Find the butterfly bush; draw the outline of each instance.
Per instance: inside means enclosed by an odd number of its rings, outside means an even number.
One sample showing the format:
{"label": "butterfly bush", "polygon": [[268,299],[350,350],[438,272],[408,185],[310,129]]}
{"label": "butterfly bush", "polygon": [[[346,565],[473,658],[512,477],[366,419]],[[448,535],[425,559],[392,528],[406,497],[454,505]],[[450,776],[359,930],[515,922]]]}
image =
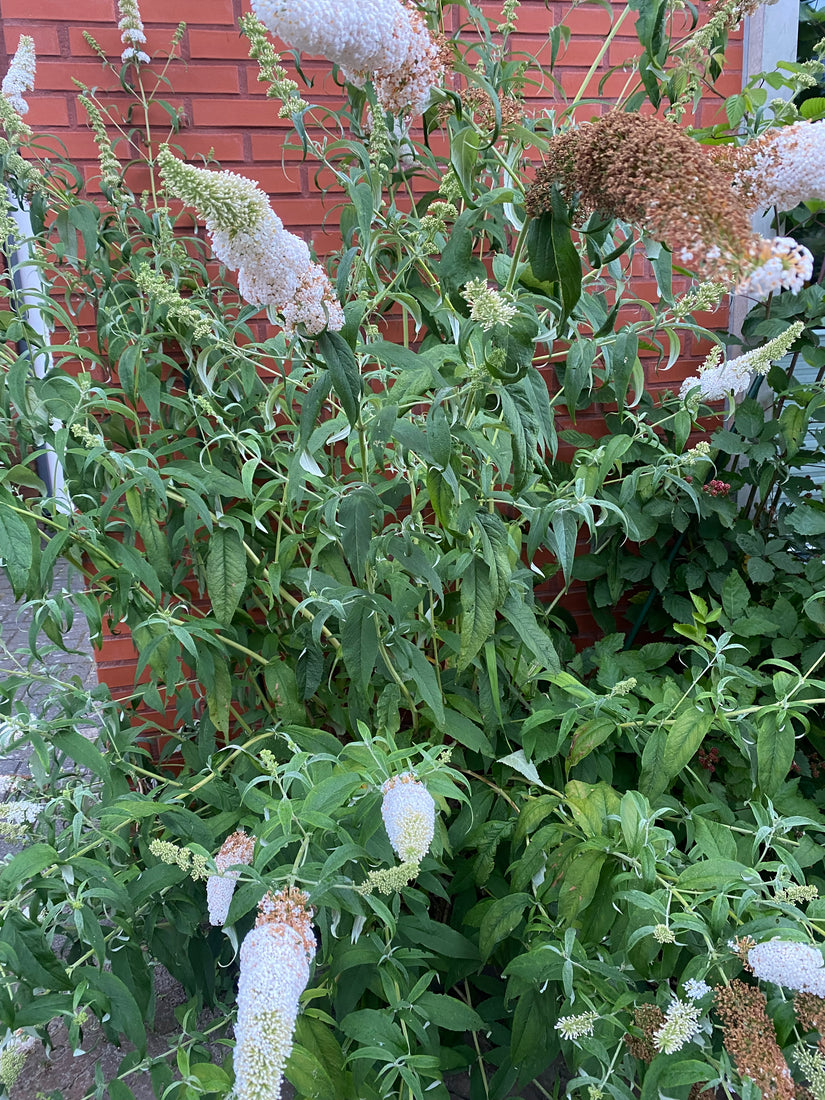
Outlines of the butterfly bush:
{"label": "butterfly bush", "polygon": [[27,113],[29,109],[28,104],[23,97],[23,93],[34,89],[36,66],[36,57],[33,37],[21,34],[17,48],[2,83],[1,92],[19,116]]}
{"label": "butterfly bush", "polygon": [[789,126],[771,129],[733,152],[733,167],[736,172],[735,187],[755,212],[775,205],[780,211],[788,211],[805,201],[825,201],[825,121],[800,121]]}
{"label": "butterfly bush", "polygon": [[137,0],[119,0],[118,7],[120,18],[118,26],[122,33],[121,40],[125,47],[120,58],[124,62],[150,63],[150,57],[140,48],[146,41],[146,36],[138,5]]}
{"label": "butterfly bush", "polygon": [[307,54],[320,54],[342,67],[347,80],[359,85],[372,78],[379,102],[384,109],[398,115],[408,112],[419,113],[426,107],[431,89],[443,80],[444,67],[439,50],[419,12],[394,0],[251,0],[253,12],[269,30],[291,46]]}
{"label": "butterfly bush", "polygon": [[401,860],[407,863],[419,863],[428,852],[434,833],[435,802],[427,789],[411,772],[388,779],[382,788],[383,796],[381,811],[387,833],[393,848]]}
{"label": "butterfly bush", "polygon": [[788,290],[797,295],[812,276],[813,268],[813,256],[806,247],[787,237],[777,237],[770,240],[763,240],[759,247],[759,262],[739,283],[736,291],[760,301],[765,301],[773,294]]}
{"label": "butterfly bush", "polygon": [[814,994],[825,998],[825,972],[822,953],[818,948],[804,943],[777,939],[756,945],[748,953],[748,963],[756,977],[790,989]]}
{"label": "butterfly bush", "polygon": [[224,842],[216,856],[215,863],[219,873],[208,878],[206,887],[210,924],[220,926],[225,924],[239,872],[229,869],[235,866],[251,864],[254,852],[255,838],[249,836],[241,829],[230,835]]}
{"label": "butterfly bush", "polygon": [[765,376],[773,362],[783,357],[805,327],[802,322],[795,322],[782,333],[762,346],[751,350],[738,357],[721,362],[722,350],[717,346],[711,351],[700,368],[700,375],[688,377],[681,385],[680,396],[684,398],[698,387],[702,399],[711,402],[721,400],[729,396],[738,397],[747,390],[754,373]]}
{"label": "butterfly bush", "polygon": [[205,221],[216,257],[228,267],[237,271],[240,294],[251,304],[271,306],[282,314],[286,331],[291,332],[301,323],[309,334],[316,334],[327,328],[339,331],[344,321],[343,310],[323,269],[311,260],[309,249],[305,242],[285,229],[281,220],[272,209],[267,196],[254,181],[234,172],[201,169],[178,160],[164,146],[158,158],[162,178],[170,194],[198,211]]}
{"label": "butterfly bush", "polygon": [[237,1006],[235,1069],[235,1100],[278,1100],[281,1094],[283,1071],[292,1048],[292,1041],[300,996],[309,981],[309,968],[316,950],[307,895],[294,887],[268,894],[261,901],[256,925],[246,936],[241,947]]}

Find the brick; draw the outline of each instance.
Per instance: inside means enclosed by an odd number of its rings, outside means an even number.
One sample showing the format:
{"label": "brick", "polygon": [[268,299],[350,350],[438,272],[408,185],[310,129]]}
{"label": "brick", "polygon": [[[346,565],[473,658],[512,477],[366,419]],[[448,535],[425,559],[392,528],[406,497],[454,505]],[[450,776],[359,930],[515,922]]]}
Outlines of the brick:
{"label": "brick", "polygon": [[[233,166],[233,170],[242,170],[245,157],[243,136],[237,133],[215,132],[199,130],[195,131],[185,131],[175,136],[175,145],[182,145],[186,158],[194,160],[200,155],[205,155],[210,149],[214,150],[214,155],[222,167]],[[234,168],[238,164],[241,168]]]}
{"label": "brick", "polygon": [[56,27],[52,26],[32,24],[28,22],[13,24],[4,18],[3,23],[4,40],[7,51],[11,56],[17,48],[21,34],[27,34],[34,39],[36,55],[38,59],[47,55],[59,55],[61,51]]}
{"label": "brick", "polygon": [[35,130],[48,131],[60,126],[69,126],[69,116],[67,103],[65,97],[55,96],[47,96],[34,92],[25,97],[29,105],[29,110],[25,121]]}
{"label": "brick", "polygon": [[239,126],[243,128],[264,127],[270,130],[284,130],[291,127],[291,122],[278,118],[278,109],[275,104],[265,100],[249,100],[242,102],[237,97],[228,99],[224,98],[196,99],[192,105],[192,122],[197,127],[237,129]]}
{"label": "brick", "polygon": [[[110,19],[111,26],[107,27],[93,28],[92,36],[109,56],[113,59],[118,59],[124,47],[121,40],[121,36],[114,19]],[[77,27],[69,27],[69,49],[71,56],[80,59],[86,59],[95,55],[83,36],[83,31],[87,28],[81,26]]]}
{"label": "brick", "polygon": [[157,0],[141,0],[140,7],[144,24],[148,26],[153,23],[177,24],[183,20],[188,24],[235,26],[236,22],[233,0]]}
{"label": "brick", "polygon": [[[71,5],[59,5],[59,21],[63,24],[73,22],[85,23],[92,22],[112,22],[114,13],[111,0],[82,0]],[[39,20],[53,26],[55,22],[55,7],[52,0],[3,0],[3,22],[18,19],[29,21]]]}
{"label": "brick", "polygon": [[[185,67],[179,64],[170,69],[169,77],[172,89],[176,94],[185,93],[233,94],[240,91],[239,71],[235,64],[229,63],[223,65],[211,64],[201,61],[194,61]],[[166,98],[166,88],[162,86],[159,93]]]}
{"label": "brick", "polygon": [[190,55],[193,59],[247,59],[249,46],[248,41],[237,29],[209,29],[197,27],[191,27],[188,31],[188,36]]}

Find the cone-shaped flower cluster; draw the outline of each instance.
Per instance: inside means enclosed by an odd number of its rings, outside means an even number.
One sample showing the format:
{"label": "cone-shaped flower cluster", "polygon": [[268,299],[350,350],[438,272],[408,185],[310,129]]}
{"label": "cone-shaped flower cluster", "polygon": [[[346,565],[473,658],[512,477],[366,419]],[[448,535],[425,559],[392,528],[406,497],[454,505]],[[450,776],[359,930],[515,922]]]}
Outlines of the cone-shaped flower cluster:
{"label": "cone-shaped flower cluster", "polygon": [[239,872],[229,869],[235,866],[251,864],[254,852],[255,838],[247,835],[243,830],[238,830],[229,836],[224,842],[214,860],[220,874],[209,876],[206,888],[210,924],[221,927],[225,924]]}
{"label": "cone-shaped flower cluster", "polygon": [[825,972],[822,952],[814,946],[800,942],[773,940],[754,946],[748,953],[748,963],[756,977],[790,989],[814,994],[825,998]]}
{"label": "cone-shaped flower cluster", "polygon": [[327,328],[338,331],[343,325],[343,311],[322,268],[311,260],[308,247],[305,242],[285,229],[281,220],[272,209],[267,196],[251,179],[229,171],[216,172],[195,167],[178,160],[164,146],[157,157],[162,177],[170,194],[198,211],[204,219],[216,257],[228,267],[237,270],[240,294],[250,303],[275,307],[282,315],[287,332],[302,323],[312,336]]}
{"label": "cone-shaped flower cluster", "polygon": [[786,289],[797,295],[812,276],[813,266],[813,257],[809,249],[790,238],[779,237],[761,241],[757,266],[751,269],[737,287],[738,292],[754,298],[758,301],[765,301],[772,294]]}
{"label": "cone-shaped flower cluster", "polygon": [[387,833],[393,848],[401,860],[408,863],[420,863],[428,851],[434,835],[435,803],[427,788],[410,772],[388,779],[382,788],[383,798],[381,811]]}
{"label": "cone-shaped flower cluster", "polygon": [[118,27],[121,31],[121,40],[125,47],[121,56],[122,62],[150,63],[150,57],[139,47],[146,42],[146,38],[137,0],[118,0],[118,8],[120,16]]}
{"label": "cone-shaped flower cluster", "polygon": [[772,129],[736,150],[733,156],[733,167],[736,172],[735,187],[755,212],[775,205],[781,211],[791,210],[803,201],[825,201],[825,121],[799,121],[789,126]]}
{"label": "cone-shaped flower cluster", "polygon": [[234,1058],[235,1080],[234,1100],[276,1100],[280,1097],[283,1071],[292,1048],[292,1040],[300,995],[309,981],[309,967],[316,950],[311,921],[313,914],[305,894],[293,887],[279,892],[267,894],[260,904],[257,925],[248,933],[241,946],[237,1021],[235,1026],[236,1046]]}
{"label": "cone-shaped flower cluster", "polygon": [[704,278],[732,283],[756,263],[756,239],[740,198],[732,190],[730,173],[713,161],[707,150],[674,123],[658,118],[612,111],[601,119],[550,139],[545,163],[537,172],[535,182],[527,192],[525,206],[532,218],[551,208],[551,188],[556,184],[569,201],[577,196],[582,217],[594,211],[642,225],[650,235],[672,248],[682,263],[702,273]]}
{"label": "cone-shaped flower cluster", "polygon": [[347,79],[356,84],[373,79],[378,99],[384,109],[398,115],[409,111],[420,113],[426,106],[431,88],[442,81],[444,69],[439,50],[419,13],[396,0],[252,0],[252,10],[265,26],[289,45],[305,53],[321,55],[341,66]]}
{"label": "cone-shaped flower cluster", "polygon": [[33,38],[22,34],[19,39],[19,43],[2,83],[2,94],[9,102],[18,115],[23,115],[28,112],[28,104],[23,97],[23,93],[34,89],[36,58]]}
{"label": "cone-shaped flower cluster", "polygon": [[701,398],[710,402],[724,399],[729,396],[738,397],[747,390],[753,374],[767,374],[771,364],[785,355],[804,327],[803,322],[796,322],[782,333],[765,344],[728,361],[721,362],[722,351],[718,346],[713,349],[700,369],[699,375],[687,378],[682,384],[680,396],[685,398],[694,387],[699,387]]}

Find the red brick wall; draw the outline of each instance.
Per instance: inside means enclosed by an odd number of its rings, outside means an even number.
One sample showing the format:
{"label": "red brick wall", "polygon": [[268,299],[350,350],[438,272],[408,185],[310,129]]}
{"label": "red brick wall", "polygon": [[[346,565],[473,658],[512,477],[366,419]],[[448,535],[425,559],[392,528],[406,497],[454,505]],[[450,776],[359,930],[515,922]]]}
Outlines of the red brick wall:
{"label": "red brick wall", "polygon": [[[161,94],[182,111],[187,123],[175,139],[191,157],[213,150],[221,165],[254,178],[271,194],[273,205],[287,227],[311,240],[322,255],[337,246],[334,213],[327,228],[323,224],[336,196],[321,197],[314,184],[315,162],[302,163],[299,149],[283,147],[289,124],[278,118],[278,104],[266,99],[256,64],[248,59],[247,41],[238,34],[237,19],[248,7],[248,0],[140,0],[148,40],[147,53],[166,48],[180,20],[188,24],[181,42],[182,60],[169,69],[174,94]],[[105,90],[114,83],[82,36],[88,30],[114,61],[121,53],[115,0],[76,0],[56,6],[55,0],[0,0],[2,34],[0,68],[4,72],[22,32],[33,36],[38,57],[36,91],[26,97],[31,107],[26,119],[34,129],[55,135],[92,178],[98,173],[96,151],[71,77]],[[564,19],[573,32],[568,48],[561,53],[555,73],[570,96],[576,92],[611,28],[609,13],[595,3],[571,11],[565,3],[522,0],[513,49],[549,60],[548,28]],[[135,662],[127,634],[108,638],[99,657],[100,673],[119,695],[128,692]],[[624,23],[586,92],[596,98],[601,77],[639,52],[631,15]],[[314,79],[314,88],[302,94],[312,102],[337,106],[342,96],[330,78],[328,62],[309,59],[303,70]],[[716,87],[725,96],[741,88],[742,33],[734,36],[729,52],[730,70]],[[699,349],[691,346],[690,353],[669,376],[657,379],[651,366],[649,373],[651,384],[672,387],[694,368]],[[549,83],[545,88],[528,90],[531,111],[560,106]],[[618,96],[632,74],[619,69],[606,76],[602,97]],[[639,262],[637,289],[643,296],[656,294],[652,273]],[[700,107],[698,121],[707,125],[719,110],[721,99],[709,96]],[[604,97],[601,104],[582,104],[577,117],[586,118],[603,110],[610,100]],[[567,603],[575,615],[583,614],[584,593],[578,590]],[[496,20],[501,10],[499,4],[484,4],[487,13]],[[722,311],[705,322],[724,325],[727,315]],[[162,136],[161,115],[153,116],[156,136]],[[578,428],[598,428],[579,419]],[[154,66],[143,69],[148,83]],[[625,5],[614,3],[614,17]]]}

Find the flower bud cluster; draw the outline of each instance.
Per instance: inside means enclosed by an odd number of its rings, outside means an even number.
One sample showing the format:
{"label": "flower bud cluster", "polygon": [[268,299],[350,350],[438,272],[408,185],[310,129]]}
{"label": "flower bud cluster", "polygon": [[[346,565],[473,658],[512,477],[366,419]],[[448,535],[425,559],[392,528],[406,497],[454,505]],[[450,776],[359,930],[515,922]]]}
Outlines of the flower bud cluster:
{"label": "flower bud cluster", "polygon": [[194,339],[200,341],[208,340],[212,333],[212,323],[209,317],[181,296],[160,272],[153,270],[149,265],[143,263],[134,278],[139,289],[156,305],[166,307],[169,317],[191,328]]}
{"label": "flower bud cluster", "polygon": [[322,268],[311,261],[309,249],[305,242],[285,229],[281,220],[272,209],[265,193],[250,179],[229,171],[216,172],[184,164],[163,147],[157,157],[162,177],[169,193],[203,215],[216,257],[228,267],[237,271],[240,294],[251,304],[272,306],[283,315],[285,329],[291,333],[298,324],[303,324],[309,334],[314,335],[326,328],[338,331],[343,325],[343,311]]}
{"label": "flower bud cluster", "polygon": [[147,64],[152,59],[139,47],[146,42],[146,37],[137,0],[118,0],[118,7],[120,18],[118,26],[122,33],[121,40],[125,47],[121,56],[121,61]]}
{"label": "flower bud cluster", "polygon": [[471,319],[480,323],[485,332],[497,324],[509,327],[510,323],[517,312],[517,308],[514,304],[507,302],[499,291],[493,288],[489,287],[486,280],[480,278],[466,282],[463,288],[463,295],[471,308],[470,315]]}
{"label": "flower bud cluster", "polygon": [[578,1015],[562,1017],[555,1023],[554,1028],[561,1033],[562,1039],[573,1040],[593,1034],[594,1026],[600,1016],[595,1012],[589,1011]]}
{"label": "flower bud cluster", "polygon": [[415,862],[405,862],[391,867],[370,871],[365,882],[355,887],[356,891],[363,896],[368,896],[375,890],[382,894],[387,895],[398,892],[415,879],[419,871],[419,864]]}
{"label": "flower bud cluster", "polygon": [[284,1068],[292,1049],[293,1035],[300,997],[309,980],[309,967],[316,951],[307,896],[298,890],[291,888],[280,892],[267,894],[260,904],[257,923],[245,938],[241,947],[237,1021],[235,1026],[236,1046],[234,1058],[235,1082],[234,1100],[279,1100]]}
{"label": "flower bud cluster", "polygon": [[305,53],[323,56],[342,67],[346,80],[359,85],[372,78],[379,102],[384,109],[398,115],[408,112],[421,113],[427,105],[430,89],[442,81],[444,68],[440,52],[419,12],[395,0],[252,0],[252,11],[270,31],[291,46]]}
{"label": "flower bud cluster", "polygon": [[411,773],[405,773],[388,780],[382,787],[383,798],[381,812],[388,836],[393,849],[404,863],[420,863],[428,851],[434,835],[435,803],[427,788]]}
{"label": "flower bud cluster", "polygon": [[17,114],[22,116],[28,112],[28,104],[23,97],[23,93],[34,89],[36,58],[33,38],[27,35],[21,35],[14,55],[2,83],[1,91],[3,96],[9,103]]}
{"label": "flower bud cluster", "polygon": [[734,185],[755,212],[775,206],[782,211],[790,210],[803,201],[825,201],[825,121],[799,121],[791,125],[772,129],[738,149],[734,155],[734,165],[738,169]]}
{"label": "flower bud cluster", "polygon": [[247,835],[243,830],[238,830],[226,838],[215,859],[215,864],[219,874],[210,875],[207,881],[207,899],[210,924],[217,926],[225,925],[239,872],[229,869],[238,865],[251,865],[254,851],[255,838]]}
{"label": "flower bud cluster", "polygon": [[756,977],[793,990],[812,993],[825,998],[825,972],[822,953],[819,949],[809,944],[792,941],[783,941],[778,939],[755,945],[748,953],[748,963]]}
{"label": "flower bud cluster", "polygon": [[155,839],[149,843],[149,851],[162,862],[171,865],[175,865],[186,872],[194,881],[208,879],[209,875],[206,858],[186,847],[178,846],[171,842]]}
{"label": "flower bud cluster", "polygon": [[697,1005],[674,997],[665,1012],[665,1022],[654,1034],[654,1040],[657,1050],[666,1054],[671,1054],[679,1050],[696,1035],[699,1029],[699,1022],[700,1010]]}

